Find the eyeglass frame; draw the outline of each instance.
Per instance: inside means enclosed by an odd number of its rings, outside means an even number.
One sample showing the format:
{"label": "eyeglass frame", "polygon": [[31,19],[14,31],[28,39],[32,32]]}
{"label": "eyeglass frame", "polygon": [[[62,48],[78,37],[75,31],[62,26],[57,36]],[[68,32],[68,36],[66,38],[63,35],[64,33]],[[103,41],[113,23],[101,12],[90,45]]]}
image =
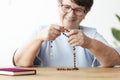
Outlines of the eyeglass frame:
{"label": "eyeglass frame", "polygon": [[[73,8],[69,5],[65,5],[61,3],[60,6],[63,12],[66,13],[70,13],[73,9],[74,14],[78,16],[80,16],[86,13],[86,10],[84,10],[80,8]],[[65,7],[69,7],[69,10],[68,11],[64,10],[65,8]],[[76,12],[79,11],[81,12],[78,13]],[[64,9],[63,10],[63,8],[64,8]],[[67,9],[68,8],[66,8],[66,9]],[[81,10],[82,11],[80,11],[80,10]],[[80,15],[80,13],[81,13],[81,14]]]}

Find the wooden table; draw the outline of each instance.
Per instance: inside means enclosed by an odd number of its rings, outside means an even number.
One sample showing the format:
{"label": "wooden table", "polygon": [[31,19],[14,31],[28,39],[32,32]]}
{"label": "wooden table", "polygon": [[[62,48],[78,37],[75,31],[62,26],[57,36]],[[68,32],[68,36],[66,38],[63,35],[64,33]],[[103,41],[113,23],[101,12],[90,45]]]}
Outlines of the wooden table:
{"label": "wooden table", "polygon": [[0,80],[120,80],[120,68],[79,68],[79,70],[75,71],[57,71],[56,68],[44,68],[38,67],[34,69],[38,70],[37,71],[37,74],[35,75],[17,76],[8,76],[0,75]]}

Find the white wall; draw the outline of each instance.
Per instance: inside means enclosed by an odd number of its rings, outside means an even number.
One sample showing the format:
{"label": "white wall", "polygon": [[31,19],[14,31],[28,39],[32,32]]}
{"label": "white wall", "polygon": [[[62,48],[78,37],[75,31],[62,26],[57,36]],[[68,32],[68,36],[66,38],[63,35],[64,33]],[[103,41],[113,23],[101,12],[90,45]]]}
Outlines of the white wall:
{"label": "white wall", "polygon": [[120,29],[120,24],[116,17],[115,18],[115,14],[119,14],[120,16],[120,4],[119,6],[120,1],[118,0],[94,0],[95,2],[91,11],[88,15],[86,19],[85,20],[84,22],[83,20],[83,24],[86,25],[90,26],[90,25],[96,28],[97,28],[98,32],[100,32],[111,45],[113,45],[112,43],[114,42],[111,42],[115,40],[114,39],[111,33],[111,27],[115,27]]}
{"label": "white wall", "polygon": [[[36,26],[41,25],[54,23],[58,20],[57,11],[57,0],[0,0],[0,66],[12,66],[12,56],[15,50],[24,40],[34,28]],[[120,24],[117,19],[114,15],[117,13],[120,15],[120,7],[119,5],[120,1],[118,0],[93,0],[95,1],[94,5],[92,9],[81,24],[88,26],[97,28],[97,29],[107,40],[111,45],[113,40],[114,40],[111,34],[111,27],[116,26],[114,27],[120,28]]]}

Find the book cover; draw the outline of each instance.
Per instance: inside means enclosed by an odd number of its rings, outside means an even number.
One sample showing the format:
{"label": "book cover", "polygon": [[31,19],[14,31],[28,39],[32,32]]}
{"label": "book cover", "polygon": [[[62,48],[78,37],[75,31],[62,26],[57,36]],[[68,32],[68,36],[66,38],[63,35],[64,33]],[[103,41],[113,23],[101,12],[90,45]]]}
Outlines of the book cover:
{"label": "book cover", "polygon": [[0,68],[0,75],[11,75],[15,76],[20,75],[35,75],[36,74],[36,70],[35,69],[21,68]]}

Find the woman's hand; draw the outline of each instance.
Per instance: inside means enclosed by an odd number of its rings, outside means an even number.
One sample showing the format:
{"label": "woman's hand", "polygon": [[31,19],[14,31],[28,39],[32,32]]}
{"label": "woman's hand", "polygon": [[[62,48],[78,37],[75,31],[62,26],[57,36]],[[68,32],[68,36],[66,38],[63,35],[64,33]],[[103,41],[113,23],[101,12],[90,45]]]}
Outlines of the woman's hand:
{"label": "woman's hand", "polygon": [[71,29],[73,30],[69,30],[68,35],[68,42],[73,46],[80,46],[86,48],[90,47],[90,44],[92,39],[88,37],[80,30],[76,29]]}
{"label": "woman's hand", "polygon": [[42,30],[38,35],[38,37],[42,39],[44,41],[49,41],[54,40],[62,33],[60,32],[64,32],[64,27],[58,26],[60,25],[51,24],[50,26]]}

